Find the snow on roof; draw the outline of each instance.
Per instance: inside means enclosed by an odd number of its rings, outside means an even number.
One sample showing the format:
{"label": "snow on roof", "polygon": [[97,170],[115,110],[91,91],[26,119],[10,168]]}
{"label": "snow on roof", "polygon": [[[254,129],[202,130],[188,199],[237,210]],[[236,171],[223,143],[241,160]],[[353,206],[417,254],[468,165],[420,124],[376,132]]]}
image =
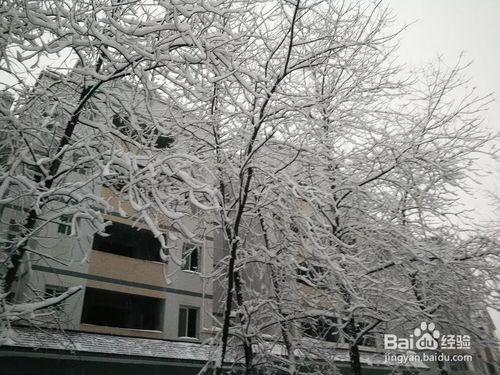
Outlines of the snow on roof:
{"label": "snow on roof", "polygon": [[132,337],[127,337],[92,333],[73,331],[66,331],[25,327],[16,327],[12,345],[11,346],[35,349],[43,349],[73,351],[104,354],[149,357],[171,359],[176,359],[198,361],[207,361],[211,352],[213,353],[213,348],[199,343],[192,343]]}
{"label": "snow on roof", "polygon": [[[16,327],[11,340],[3,347],[17,347],[33,349],[43,349],[115,355],[149,357],[204,362],[214,358],[215,348],[200,343],[196,343],[110,335],[75,331],[66,331],[43,328],[23,327]],[[392,366],[396,364],[386,362],[384,353],[363,351],[361,355],[361,363],[368,366]],[[337,347],[332,354],[334,361],[342,363],[349,362],[348,348]],[[275,344],[265,349],[274,355],[284,355],[284,346]],[[428,368],[424,363],[417,361],[405,363],[404,367]],[[298,349],[295,354],[315,358],[314,354]]]}

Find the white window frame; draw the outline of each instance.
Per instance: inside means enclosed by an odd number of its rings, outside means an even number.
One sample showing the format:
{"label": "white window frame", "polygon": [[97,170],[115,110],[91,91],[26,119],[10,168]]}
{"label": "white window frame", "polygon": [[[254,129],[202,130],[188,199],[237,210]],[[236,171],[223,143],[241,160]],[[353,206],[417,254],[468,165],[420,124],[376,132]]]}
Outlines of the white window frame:
{"label": "white window frame", "polygon": [[[191,243],[184,243],[182,249],[182,255],[183,263],[181,267],[182,270],[188,272],[200,273],[202,265],[201,258],[201,248],[199,245],[195,245]],[[192,262],[193,250],[196,249],[197,261],[197,265],[195,269],[193,269]]]}
{"label": "white window frame", "polygon": [[[200,330],[200,310],[198,307],[183,305],[179,305],[178,326],[178,338],[185,338],[198,339]],[[188,336],[189,328],[189,311],[191,310],[196,312],[195,327],[195,336]],[[184,327],[181,327],[181,315],[181,310],[185,310],[185,318]]]}

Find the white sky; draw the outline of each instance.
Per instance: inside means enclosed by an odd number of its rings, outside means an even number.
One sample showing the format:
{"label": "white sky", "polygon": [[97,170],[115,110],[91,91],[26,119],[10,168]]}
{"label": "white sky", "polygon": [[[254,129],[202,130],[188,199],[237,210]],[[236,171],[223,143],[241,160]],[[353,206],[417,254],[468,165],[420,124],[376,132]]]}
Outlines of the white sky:
{"label": "white sky", "polygon": [[[468,73],[477,87],[480,93],[494,93],[496,101],[491,104],[488,112],[484,114],[485,126],[500,132],[500,0],[386,0],[385,3],[393,10],[397,27],[410,26],[401,34],[399,54],[402,62],[410,66],[420,66],[424,63],[436,60],[439,55],[450,66],[456,63],[460,53],[464,52],[464,61],[473,61]],[[467,199],[469,205],[477,209],[475,217],[479,220],[491,220],[500,218],[500,212],[496,211],[480,190],[496,191],[500,193],[500,164],[493,165],[482,162],[481,165],[490,176],[480,181],[482,185],[477,187],[473,197]]]}
{"label": "white sky", "polygon": [[[465,52],[465,59],[473,63],[468,73],[481,94],[493,92],[496,100],[491,104],[488,112],[484,114],[485,126],[500,132],[500,0],[386,0],[385,3],[391,8],[396,19],[396,25],[400,27],[411,24],[400,37],[400,49],[399,54],[402,62],[411,66],[420,66],[441,56],[448,65],[453,65],[457,60],[461,52]],[[486,198],[486,191],[500,193],[500,163],[495,164],[482,161],[480,165],[489,175],[481,179],[472,196],[466,197],[466,204],[475,210],[474,216],[478,222],[495,221],[500,224],[500,210],[492,205],[492,201]],[[492,316],[497,328],[497,335],[500,339],[500,313],[492,310]]]}

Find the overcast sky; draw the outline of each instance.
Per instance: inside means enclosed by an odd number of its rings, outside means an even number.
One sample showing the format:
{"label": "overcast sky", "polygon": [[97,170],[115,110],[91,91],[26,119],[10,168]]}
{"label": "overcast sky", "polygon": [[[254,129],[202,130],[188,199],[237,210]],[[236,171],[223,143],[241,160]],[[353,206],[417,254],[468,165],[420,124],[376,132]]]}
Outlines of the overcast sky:
{"label": "overcast sky", "polygon": [[[463,51],[465,61],[473,61],[468,72],[472,79],[472,84],[476,85],[480,93],[494,93],[496,101],[490,105],[490,109],[485,115],[485,126],[500,132],[500,0],[386,0],[396,19],[396,27],[409,26],[400,36],[400,47],[399,54],[402,62],[415,67],[434,60],[440,55],[448,65],[453,65]],[[486,178],[482,179],[473,196],[467,197],[467,204],[477,210],[475,216],[479,220],[492,220],[500,218],[500,213],[485,197],[483,190],[500,192],[500,166],[482,161],[481,165],[487,173],[492,173]]]}
{"label": "overcast sky", "polygon": [[[440,56],[451,66],[455,63],[461,52],[465,52],[465,59],[473,62],[469,72],[473,82],[481,93],[494,93],[495,100],[485,115],[485,126],[500,132],[500,0],[386,0],[386,4],[393,10],[397,26],[411,25],[400,36],[400,57],[402,62],[411,66],[419,66],[423,63],[431,61]],[[490,175],[481,179],[473,195],[466,198],[466,204],[475,210],[474,216],[479,221],[500,221],[500,209],[494,207],[486,197],[486,191],[494,191],[500,194],[500,165],[481,161],[481,167]],[[500,312],[491,312],[497,329],[497,335],[500,339]]]}

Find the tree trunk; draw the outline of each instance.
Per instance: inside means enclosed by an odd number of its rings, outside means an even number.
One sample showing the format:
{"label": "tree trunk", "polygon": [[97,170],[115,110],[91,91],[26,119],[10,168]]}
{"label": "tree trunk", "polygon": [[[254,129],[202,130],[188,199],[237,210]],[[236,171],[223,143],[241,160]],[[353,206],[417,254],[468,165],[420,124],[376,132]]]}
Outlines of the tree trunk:
{"label": "tree trunk", "polygon": [[[223,370],[223,366],[225,359],[229,337],[230,317],[232,309],[233,297],[233,288],[236,296],[236,301],[239,306],[242,306],[243,302],[243,297],[239,272],[235,270],[235,264],[237,255],[238,243],[236,239],[237,236],[233,236],[230,228],[226,228],[226,232],[229,238],[231,238],[231,249],[227,275],[228,280],[228,284],[222,332],[221,345],[221,354],[220,361],[215,371],[216,375],[221,375]],[[253,374],[253,357],[252,342],[245,337],[243,341],[243,346],[245,358],[245,374],[249,375]],[[243,327],[244,317],[240,315],[240,319]],[[239,227],[239,218],[236,223]]]}
{"label": "tree trunk", "polygon": [[[243,345],[245,360],[245,375],[254,375],[253,361],[253,357],[252,340],[245,336],[243,332]],[[238,271],[234,271],[235,287],[235,291],[237,303],[240,308],[243,304],[243,297],[241,285],[241,277]],[[242,330],[243,331],[247,320],[244,314],[239,314]]]}
{"label": "tree trunk", "polygon": [[362,371],[361,367],[359,347],[359,339],[357,335],[354,317],[351,317],[346,327],[346,332],[348,336],[351,341],[349,344],[349,353],[351,370],[353,375],[362,375]]}
{"label": "tree trunk", "polygon": [[[409,275],[412,288],[413,292],[418,303],[419,308],[425,313],[426,312],[426,308],[424,298],[422,293],[420,289],[420,281],[417,276],[416,272]],[[443,361],[437,360],[436,361],[437,365],[439,369],[439,374],[442,375],[448,375],[448,373],[446,369],[444,369],[444,365]]]}
{"label": "tree trunk", "polygon": [[360,358],[359,347],[357,343],[354,343],[350,345],[349,350],[350,363],[352,374],[353,375],[362,375],[362,371],[361,367]]}

